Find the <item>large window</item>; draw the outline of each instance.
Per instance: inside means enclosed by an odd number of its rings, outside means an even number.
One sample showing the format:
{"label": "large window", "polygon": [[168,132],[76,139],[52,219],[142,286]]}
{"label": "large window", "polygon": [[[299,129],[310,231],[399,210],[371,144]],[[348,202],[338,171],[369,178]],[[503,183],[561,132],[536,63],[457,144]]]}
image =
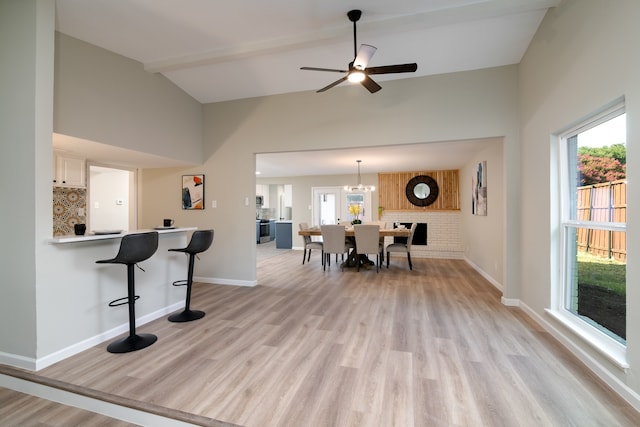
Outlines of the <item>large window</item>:
{"label": "large window", "polygon": [[626,117],[622,103],[616,105],[573,128],[562,135],[560,140],[561,200],[561,246],[563,274],[560,281],[562,285],[559,308],[580,321],[585,329],[591,328],[621,344],[626,345]]}

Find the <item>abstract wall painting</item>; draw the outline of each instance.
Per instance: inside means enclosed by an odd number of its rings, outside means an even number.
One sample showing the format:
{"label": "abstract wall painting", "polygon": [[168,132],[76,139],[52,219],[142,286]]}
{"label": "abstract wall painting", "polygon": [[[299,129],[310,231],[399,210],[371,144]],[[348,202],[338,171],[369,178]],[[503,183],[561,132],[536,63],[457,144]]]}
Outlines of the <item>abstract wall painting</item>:
{"label": "abstract wall painting", "polygon": [[204,175],[182,175],[182,208],[188,210],[204,210],[205,207],[204,202],[204,190],[205,184],[204,179]]}
{"label": "abstract wall painting", "polygon": [[487,216],[487,168],[486,161],[482,161],[477,164],[476,171],[472,178],[472,215]]}

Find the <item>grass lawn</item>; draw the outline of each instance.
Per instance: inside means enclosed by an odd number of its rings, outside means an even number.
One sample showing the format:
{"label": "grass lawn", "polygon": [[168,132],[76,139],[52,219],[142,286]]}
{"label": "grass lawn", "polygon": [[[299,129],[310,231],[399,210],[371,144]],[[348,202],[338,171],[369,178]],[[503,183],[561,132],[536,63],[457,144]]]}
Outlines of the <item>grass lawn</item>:
{"label": "grass lawn", "polygon": [[626,295],[626,263],[613,260],[605,259],[588,254],[583,252],[579,252],[577,257],[578,265],[578,283],[601,287],[621,295]]}

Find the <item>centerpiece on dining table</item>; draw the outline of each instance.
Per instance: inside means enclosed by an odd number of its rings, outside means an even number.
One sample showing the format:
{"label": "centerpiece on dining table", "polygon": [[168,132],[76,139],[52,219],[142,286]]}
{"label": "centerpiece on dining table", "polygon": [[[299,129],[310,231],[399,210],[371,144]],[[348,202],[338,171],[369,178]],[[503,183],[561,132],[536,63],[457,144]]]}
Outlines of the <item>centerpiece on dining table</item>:
{"label": "centerpiece on dining table", "polygon": [[361,206],[358,204],[350,204],[349,207],[349,214],[355,217],[351,222],[352,225],[358,224],[362,224],[362,222],[359,218],[359,216],[361,212]]}

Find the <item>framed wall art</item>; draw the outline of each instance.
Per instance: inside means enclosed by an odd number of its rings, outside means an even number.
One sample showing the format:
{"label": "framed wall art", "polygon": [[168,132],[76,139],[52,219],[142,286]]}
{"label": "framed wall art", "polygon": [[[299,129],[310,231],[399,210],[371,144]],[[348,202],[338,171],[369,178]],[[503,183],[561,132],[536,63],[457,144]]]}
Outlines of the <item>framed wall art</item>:
{"label": "framed wall art", "polygon": [[472,177],[472,214],[480,216],[487,216],[487,161],[482,161],[477,164],[475,176]]}
{"label": "framed wall art", "polygon": [[203,174],[200,175],[182,175],[182,208],[186,210],[204,210],[205,207],[204,200],[205,178]]}

